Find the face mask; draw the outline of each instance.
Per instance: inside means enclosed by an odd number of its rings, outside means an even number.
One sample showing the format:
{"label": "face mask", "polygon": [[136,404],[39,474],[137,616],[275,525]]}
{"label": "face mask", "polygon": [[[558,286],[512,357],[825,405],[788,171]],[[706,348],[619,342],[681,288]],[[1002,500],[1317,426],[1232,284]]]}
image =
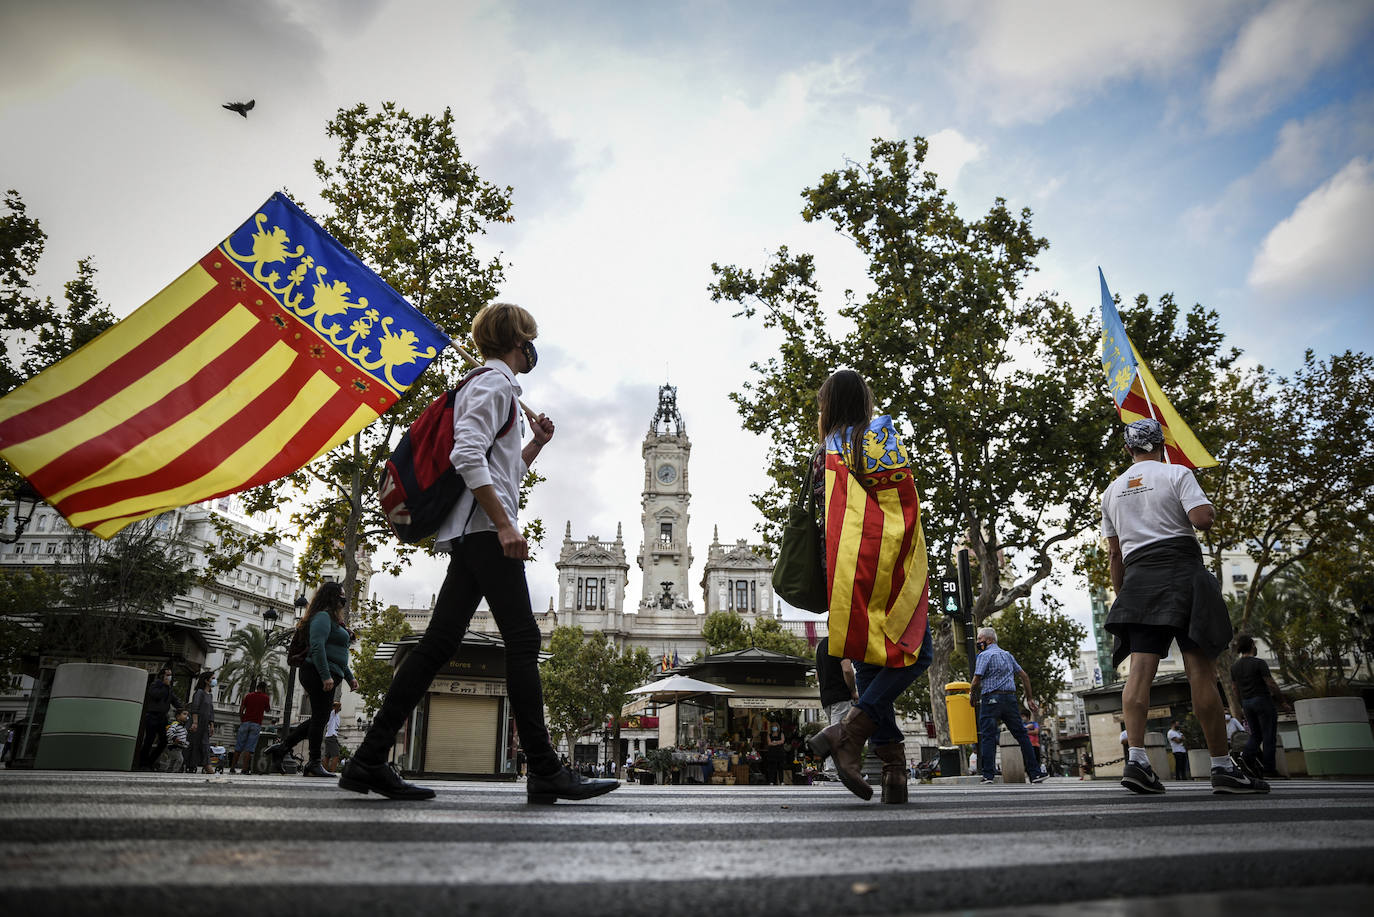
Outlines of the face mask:
{"label": "face mask", "polygon": [[527,371],[531,371],[537,365],[538,357],[537,351],[532,341],[525,341],[520,348],[521,352],[527,361],[528,367]]}
{"label": "face mask", "polygon": [[213,690],[213,688],[217,687],[217,679],[211,679],[210,684],[210,686]]}

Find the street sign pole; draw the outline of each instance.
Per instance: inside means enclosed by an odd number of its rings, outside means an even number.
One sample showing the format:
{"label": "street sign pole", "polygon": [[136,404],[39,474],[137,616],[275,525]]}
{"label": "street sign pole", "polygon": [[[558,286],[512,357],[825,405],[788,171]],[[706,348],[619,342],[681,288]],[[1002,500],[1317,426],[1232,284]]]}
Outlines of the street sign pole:
{"label": "street sign pole", "polygon": [[976,660],[975,631],[972,614],[973,608],[973,595],[971,579],[971,572],[968,548],[963,548],[958,553],[957,576],[958,589],[957,596],[960,618],[964,624],[966,653],[969,666],[969,676],[971,681]]}

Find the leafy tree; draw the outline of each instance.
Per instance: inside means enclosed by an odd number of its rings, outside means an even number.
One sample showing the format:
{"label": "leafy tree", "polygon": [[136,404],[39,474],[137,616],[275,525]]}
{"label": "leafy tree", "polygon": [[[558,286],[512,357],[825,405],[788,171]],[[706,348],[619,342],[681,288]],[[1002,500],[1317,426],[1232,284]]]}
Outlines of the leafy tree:
{"label": "leafy tree", "polygon": [[[325,229],[368,264],[413,305],[450,334],[464,334],[477,310],[493,299],[505,274],[501,257],[482,258],[475,243],[490,224],[511,222],[511,191],[482,180],[475,166],[464,159],[454,134],[452,112],[416,116],[388,101],[375,111],[362,104],[338,111],[325,130],[338,145],[336,156],[314,163],[328,210],[321,219]],[[306,582],[317,580],[320,567],[331,560],[343,566],[345,594],[353,595],[359,550],[374,552],[385,541],[393,544],[400,559],[382,569],[395,573],[420,547],[392,543],[390,530],[372,494],[393,440],[459,372],[458,357],[447,350],[387,415],[297,473],[249,493],[247,501],[249,512],[274,508],[290,493],[299,502],[290,522],[306,538],[299,571]],[[282,534],[276,531],[238,543],[248,553]]]}
{"label": "leafy tree", "polygon": [[357,645],[353,652],[352,669],[359,686],[358,692],[370,717],[379,709],[392,680],[394,670],[390,663],[373,657],[383,643],[394,642],[411,633],[412,629],[398,606],[392,605],[382,609],[365,605],[356,625]]}
{"label": "leafy tree", "polygon": [[707,645],[707,651],[712,654],[742,649],[749,646],[749,628],[739,614],[733,611],[719,611],[710,613],[703,619],[701,631]]}
{"label": "leafy tree", "polygon": [[52,568],[44,566],[29,566],[0,576],[0,678],[22,672],[24,659],[37,653],[41,643],[41,626],[34,612],[50,605],[54,596],[60,592],[62,578]]}
{"label": "leafy tree", "polygon": [[1027,603],[1022,602],[1005,609],[991,623],[998,633],[998,644],[1011,653],[1029,678],[1045,717],[1054,711],[1057,693],[1064,687],[1063,667],[1071,666],[1077,661],[1080,644],[1087,638],[1088,630],[1056,608],[1046,608],[1038,612],[1031,609]]}
{"label": "leafy tree", "polygon": [[43,651],[78,656],[93,662],[108,662],[143,648],[162,634],[162,610],[172,599],[187,592],[197,578],[190,566],[190,555],[178,533],[169,526],[168,513],[135,522],[107,541],[81,529],[74,529],[64,544],[64,561],[54,581],[56,590],[41,607]]}
{"label": "leafy tree", "polygon": [[[1111,465],[1110,431],[1116,422],[1097,355],[1099,328],[1052,295],[1022,295],[1036,257],[1049,243],[1032,232],[1030,210],[1012,211],[1001,197],[976,220],[960,216],[933,174],[922,169],[928,146],[920,136],[909,142],[876,140],[866,164],[850,163],[802,192],[804,220],[828,220],[866,256],[873,290],[861,299],[849,290],[835,312],[845,324],[832,331],[810,256],[781,248],[763,272],[713,264],[712,299],[737,304],[744,318],[761,317],[764,328],[776,331],[778,354],[751,366],[756,376],[732,396],[746,428],[792,446],[775,451],[768,470],[773,486],[754,499],[765,518],[764,539],[776,541],[797,469],[815,446],[816,388],[836,367],[855,364],[870,381],[879,405],[906,433],[923,499],[922,519],[932,558],[952,558],[955,547],[967,542],[978,565],[973,615],[977,623],[1029,596],[1036,585],[1051,577],[1060,548],[1096,523],[1099,495]],[[935,658],[930,683],[944,684],[954,639],[947,619],[932,619]],[[1207,315],[1195,307],[1201,325],[1152,329],[1149,336],[1202,335]],[[948,736],[941,697],[932,706],[943,740]]]}
{"label": "leafy tree", "polygon": [[[19,192],[7,190],[0,218],[0,395],[8,393],[34,375],[90,341],[114,323],[114,317],[99,298],[95,286],[96,271],[90,258],[78,260],[76,277],[65,284],[65,304],[59,307],[48,297],[40,297],[34,289],[34,277],[48,237],[38,221],[30,216]],[[0,473],[0,489],[8,495],[19,484],[19,476],[6,465]],[[8,502],[0,503],[0,513]]]}
{"label": "leafy tree", "polygon": [[[558,627],[551,635],[549,644],[550,658],[541,664],[541,677],[551,736],[556,747],[566,741],[571,745],[582,735],[600,726],[609,718],[617,718],[629,698],[628,692],[644,682],[654,670],[654,663],[647,651],[640,647],[619,649],[599,630],[585,635],[580,627]],[[615,727],[618,736],[618,718]]]}
{"label": "leafy tree", "polygon": [[703,622],[702,629],[709,653],[729,652],[754,647],[801,657],[810,657],[812,653],[806,641],[800,637],[784,629],[777,619],[770,617],[762,617],[748,625],[736,611],[719,611],[707,615]]}
{"label": "leafy tree", "polygon": [[[231,696],[239,698],[248,693],[260,682],[268,684],[268,693],[274,703],[282,701],[285,697],[288,671],[283,665],[285,642],[257,625],[249,625],[235,631],[228,640],[225,653],[226,661],[218,671],[218,679],[230,688]],[[285,635],[289,641],[289,631],[284,631]]]}

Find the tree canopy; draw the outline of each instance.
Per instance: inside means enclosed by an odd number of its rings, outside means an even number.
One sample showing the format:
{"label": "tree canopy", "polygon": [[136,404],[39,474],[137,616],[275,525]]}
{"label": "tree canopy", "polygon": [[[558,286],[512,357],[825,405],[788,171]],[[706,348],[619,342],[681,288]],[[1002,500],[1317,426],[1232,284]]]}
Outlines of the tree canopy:
{"label": "tree canopy", "polygon": [[654,669],[654,662],[644,648],[618,648],[600,630],[585,634],[580,627],[559,627],[550,635],[549,650],[551,656],[540,665],[545,705],[548,712],[548,724],[555,747],[566,740],[571,744],[580,736],[619,715],[629,698],[628,692],[646,681]]}
{"label": "tree canopy", "polygon": [[741,615],[733,611],[718,611],[707,615],[702,621],[702,634],[707,643],[707,652],[713,654],[744,649],[752,647],[809,658],[813,653],[804,639],[784,629],[778,620],[770,616],[760,617],[752,624],[746,623]]}
{"label": "tree canopy", "polygon": [[364,606],[355,622],[357,643],[352,652],[351,667],[359,686],[357,692],[363,700],[369,718],[379,709],[392,680],[394,669],[389,662],[373,658],[381,644],[397,641],[413,631],[397,605],[380,608],[369,604]]}

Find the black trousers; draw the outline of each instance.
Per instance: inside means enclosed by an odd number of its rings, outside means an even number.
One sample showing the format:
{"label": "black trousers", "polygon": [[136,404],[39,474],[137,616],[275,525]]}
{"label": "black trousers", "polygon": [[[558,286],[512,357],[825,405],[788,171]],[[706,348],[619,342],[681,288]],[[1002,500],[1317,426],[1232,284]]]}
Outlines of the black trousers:
{"label": "black trousers", "polygon": [[166,725],[167,716],[165,711],[160,713],[148,713],[144,715],[143,727],[144,733],[141,754],[141,763],[146,767],[153,768],[167,746]]}
{"label": "black trousers", "polygon": [[545,726],[538,657],[542,638],[533,617],[523,562],[504,557],[495,532],[471,533],[455,545],[447,573],[430,622],[419,644],[409,653],[396,672],[386,696],[356,755],[362,764],[379,764],[386,760],[401,727],[427,691],[437,671],[457,653],[478,604],[484,596],[505,644],[507,693],[521,745],[533,774],[549,775],[561,767]]}
{"label": "black trousers", "polygon": [[334,690],[326,691],[323,686],[323,680],[312,662],[307,661],[298,668],[300,683],[310,699],[311,709],[310,718],[293,727],[285,736],[281,743],[289,750],[302,740],[308,738],[309,760],[316,762],[321,760],[323,734],[332,708]]}

